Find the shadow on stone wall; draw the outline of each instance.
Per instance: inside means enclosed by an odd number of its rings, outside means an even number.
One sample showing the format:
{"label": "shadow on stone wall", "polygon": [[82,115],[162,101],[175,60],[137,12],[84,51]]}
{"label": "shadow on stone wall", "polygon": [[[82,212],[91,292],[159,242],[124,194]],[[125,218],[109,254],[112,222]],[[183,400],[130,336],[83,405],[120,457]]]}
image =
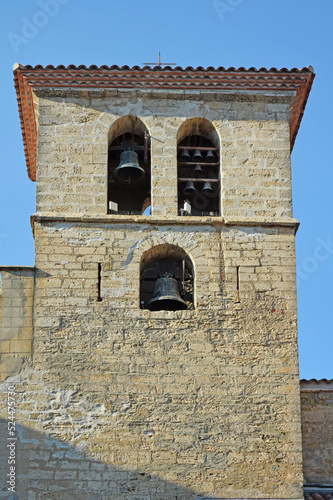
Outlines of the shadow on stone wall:
{"label": "shadow on stone wall", "polygon": [[[40,432],[16,425],[17,441],[8,440],[7,421],[0,419],[1,446],[0,479],[0,497],[9,500],[125,500],[191,500],[200,498],[193,492],[153,476],[135,471],[125,470],[95,461],[69,444],[50,438]],[[14,458],[13,450],[15,454],[15,494],[8,491],[7,482],[9,471],[8,457]],[[15,451],[13,445],[11,453],[7,443],[15,443]]]}

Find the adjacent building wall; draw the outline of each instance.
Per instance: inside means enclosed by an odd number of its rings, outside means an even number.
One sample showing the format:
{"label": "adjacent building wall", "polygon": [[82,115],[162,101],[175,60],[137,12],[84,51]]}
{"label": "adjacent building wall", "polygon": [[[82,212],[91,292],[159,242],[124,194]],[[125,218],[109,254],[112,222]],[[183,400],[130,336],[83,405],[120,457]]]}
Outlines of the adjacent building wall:
{"label": "adjacent building wall", "polygon": [[0,357],[0,379],[2,382],[5,378],[18,372],[22,365],[25,357],[31,358],[33,307],[34,279],[34,267],[28,267],[0,266],[1,278],[0,307]]}
{"label": "adjacent building wall", "polygon": [[306,484],[333,484],[333,382],[325,380],[317,381],[312,380],[308,381],[301,381],[301,405],[302,427],[303,453],[303,457],[304,479]]}

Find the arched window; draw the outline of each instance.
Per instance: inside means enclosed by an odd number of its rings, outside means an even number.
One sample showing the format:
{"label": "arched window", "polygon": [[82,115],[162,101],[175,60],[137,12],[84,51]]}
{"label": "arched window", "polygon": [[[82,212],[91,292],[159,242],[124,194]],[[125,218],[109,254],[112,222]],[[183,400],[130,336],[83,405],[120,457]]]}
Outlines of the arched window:
{"label": "arched window", "polygon": [[140,276],[140,306],[142,309],[157,310],[167,310],[172,311],[177,310],[194,309],[194,274],[192,262],[190,258],[185,251],[175,245],[170,245],[166,244],[154,247],[144,254],[141,261]]}
{"label": "arched window", "polygon": [[214,127],[208,120],[201,118],[193,118],[185,122],[180,128],[178,134],[178,155],[177,159],[178,171],[178,207],[180,215],[205,216],[205,215],[216,216],[220,215],[220,165],[219,142],[217,133]]}
{"label": "arched window", "polygon": [[142,121],[135,117],[129,116],[125,116],[116,121],[111,128],[109,135],[108,166],[108,213],[129,214],[141,214],[150,215],[150,190],[151,186],[150,177],[150,140],[148,131]]}

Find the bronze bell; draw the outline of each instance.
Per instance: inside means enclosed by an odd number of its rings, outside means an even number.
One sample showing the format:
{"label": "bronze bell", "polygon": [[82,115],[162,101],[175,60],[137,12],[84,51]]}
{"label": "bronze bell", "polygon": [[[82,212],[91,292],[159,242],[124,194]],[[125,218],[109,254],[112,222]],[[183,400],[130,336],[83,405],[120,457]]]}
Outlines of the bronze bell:
{"label": "bronze bell", "polygon": [[207,162],[215,162],[216,160],[214,153],[212,150],[208,150],[206,155],[205,160]]}
{"label": "bronze bell", "polygon": [[120,156],[120,162],[118,166],[113,173],[113,177],[116,182],[125,186],[129,188],[135,188],[144,180],[145,176],[145,172],[143,168],[139,165],[138,156],[136,152],[128,150],[129,151],[123,151]]}
{"label": "bronze bell", "polygon": [[196,173],[197,175],[202,173],[202,169],[200,164],[198,162],[195,166],[194,171],[195,175]]}
{"label": "bronze bell", "polygon": [[195,189],[194,184],[192,181],[187,181],[185,187],[183,191],[184,194],[190,195],[194,195],[196,191],[196,187]]}
{"label": "bronze bell", "polygon": [[202,155],[199,149],[196,149],[194,152],[192,159],[192,160],[197,161],[202,161]]}
{"label": "bronze bell", "polygon": [[215,190],[212,187],[210,182],[209,181],[205,181],[203,187],[201,191],[204,193],[211,193]]}
{"label": "bronze bell", "polygon": [[182,149],[179,157],[179,161],[184,162],[189,162],[191,159],[190,155],[187,149]]}
{"label": "bronze bell", "polygon": [[183,310],[187,309],[187,305],[185,301],[180,297],[178,289],[178,285],[177,280],[169,273],[165,273],[156,280],[155,285],[154,295],[152,299],[147,303],[146,308],[152,311],[166,310],[170,311]]}

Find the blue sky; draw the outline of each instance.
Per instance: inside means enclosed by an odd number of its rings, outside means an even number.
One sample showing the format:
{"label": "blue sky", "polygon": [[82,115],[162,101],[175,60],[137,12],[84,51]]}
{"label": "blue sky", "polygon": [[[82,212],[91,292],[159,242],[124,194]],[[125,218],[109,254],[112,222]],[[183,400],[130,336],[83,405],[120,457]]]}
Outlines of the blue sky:
{"label": "blue sky", "polygon": [[27,176],[12,73],[12,63],[31,64],[140,65],[146,62],[156,62],[160,51],[164,62],[174,62],[181,66],[288,67],[314,66],[316,76],[292,155],[294,215],[301,223],[296,239],[298,287],[300,374],[302,378],[333,378],[332,357],[333,338],[331,309],[333,268],[332,191],[333,172],[331,167],[332,143],[332,36],[333,2],[329,0],[208,0],[129,0],[121,2],[102,0],[17,0],[1,4],[1,52],[0,59],[2,110],[0,117],[1,131],[0,236],[0,265],[34,265],[34,252],[29,217],[35,210],[35,186]]}

